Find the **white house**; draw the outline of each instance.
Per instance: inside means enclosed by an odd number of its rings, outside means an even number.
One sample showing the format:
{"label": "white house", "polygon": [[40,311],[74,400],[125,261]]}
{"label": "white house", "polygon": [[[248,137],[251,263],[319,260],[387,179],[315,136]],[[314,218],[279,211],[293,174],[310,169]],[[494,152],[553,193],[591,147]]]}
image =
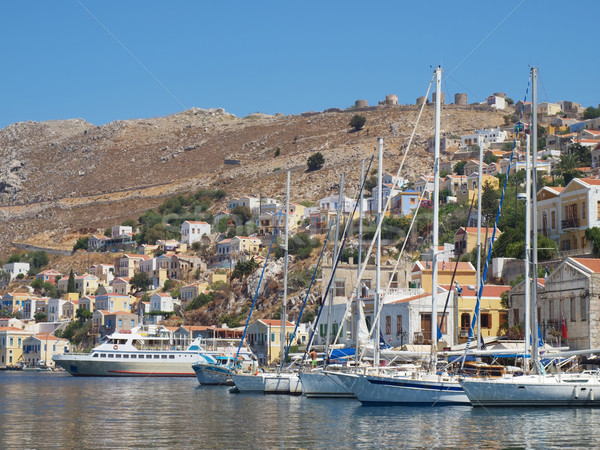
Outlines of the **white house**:
{"label": "white house", "polygon": [[125,235],[131,235],[133,234],[133,230],[131,226],[128,226],[116,225],[111,228],[111,237],[114,238]]}
{"label": "white house", "polygon": [[495,109],[500,110],[504,110],[506,106],[506,103],[505,98],[498,96],[494,95],[490,95],[486,100],[487,101],[487,105]]}
{"label": "white house", "polygon": [[169,312],[174,311],[174,303],[173,299],[169,294],[163,293],[156,293],[151,296],[150,301],[150,312],[158,311]]}
{"label": "white house", "polygon": [[[420,194],[424,191],[428,193],[433,192],[434,184],[434,175],[421,175],[414,183],[414,190]],[[430,198],[426,194],[425,197]]]}
{"label": "white house", "polygon": [[47,307],[47,322],[58,322],[63,316],[63,307],[67,302],[67,300],[53,298],[48,300]]}
{"label": "white house", "polygon": [[[320,199],[319,204],[319,209],[334,211],[337,211],[338,207],[339,195],[333,195]],[[342,213],[347,214],[351,213],[354,207],[354,200],[349,197],[343,196],[341,208],[342,209]]]}
{"label": "white house", "polygon": [[209,235],[211,232],[211,226],[207,222],[201,221],[187,221],[187,220],[182,223],[181,228],[181,242],[187,244],[188,246],[200,240],[203,235]]}
{"label": "white house", "polygon": [[30,269],[30,264],[25,262],[15,262],[11,263],[6,263],[3,270],[10,274],[10,279],[12,280],[16,278],[20,273],[27,277],[27,274]]}
{"label": "white house", "polygon": [[484,147],[492,143],[505,142],[508,136],[507,132],[498,128],[491,128],[489,129],[485,129],[477,130],[474,134],[461,136],[461,143],[463,148],[467,148],[473,145],[478,145],[478,138],[482,136]]}

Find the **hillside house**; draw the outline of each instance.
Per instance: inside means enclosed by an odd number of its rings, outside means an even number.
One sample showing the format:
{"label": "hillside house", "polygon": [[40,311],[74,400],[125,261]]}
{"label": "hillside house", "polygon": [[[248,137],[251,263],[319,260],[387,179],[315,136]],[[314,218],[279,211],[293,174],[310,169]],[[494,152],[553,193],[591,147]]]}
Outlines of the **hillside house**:
{"label": "hillside house", "polygon": [[185,244],[189,247],[195,242],[201,241],[202,236],[206,235],[210,235],[211,231],[211,227],[209,223],[202,221],[189,221],[187,220],[182,223],[181,228],[181,242]]}
{"label": "hillside house", "polygon": [[[454,236],[454,242],[455,254],[459,256],[469,253],[475,249],[477,244],[477,227],[460,227],[456,232]],[[493,227],[481,227],[481,233],[482,253],[492,245],[492,237],[494,229]],[[496,231],[494,242],[499,238],[502,233],[497,228]]]}
{"label": "hillside house", "polygon": [[35,278],[37,279],[41,279],[43,282],[47,282],[53,285],[56,285],[56,281],[58,277],[59,278],[63,276],[61,273],[53,269],[48,269],[38,273]]}

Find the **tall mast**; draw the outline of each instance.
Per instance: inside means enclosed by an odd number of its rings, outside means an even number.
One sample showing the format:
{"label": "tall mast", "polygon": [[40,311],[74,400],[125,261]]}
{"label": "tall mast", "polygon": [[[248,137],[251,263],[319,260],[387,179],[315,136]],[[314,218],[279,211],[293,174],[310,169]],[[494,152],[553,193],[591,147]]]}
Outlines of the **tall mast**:
{"label": "tall mast", "polygon": [[[334,271],[336,262],[338,258],[338,246],[340,226],[340,217],[343,211],[342,206],[344,198],[344,174],[341,175],[337,209],[336,224],[335,229],[334,250],[332,264],[332,276],[334,275],[333,271]],[[332,325],[332,318],[333,298],[335,287],[335,279],[330,289],[328,301],[328,307],[327,326],[325,346],[325,355],[329,356],[330,337]]]}
{"label": "tall mast", "polygon": [[[479,158],[478,183],[478,193],[477,226],[477,255],[476,278],[476,292],[479,293],[481,284],[481,233],[482,193],[482,179],[483,157],[483,140],[480,134],[478,134]],[[481,343],[482,339],[481,332],[481,316],[480,311],[476,311],[477,317],[477,349],[481,351]]]}
{"label": "tall mast", "polygon": [[283,367],[285,355],[286,337],[286,320],[287,298],[288,251],[288,232],[290,208],[289,209],[290,189],[290,171],[287,171],[286,203],[285,222],[284,252],[284,285],[283,302],[281,320],[280,352],[281,367]]}
{"label": "tall mast", "polygon": [[431,324],[431,369],[435,371],[437,363],[437,331],[438,327],[437,314],[438,268],[438,252],[439,238],[438,234],[439,226],[439,169],[440,147],[440,125],[441,103],[441,66],[435,70],[436,76],[436,92],[435,115],[435,134],[434,141],[435,145],[434,156],[434,170],[433,215],[433,234],[432,238],[433,242],[432,259],[432,301]]}
{"label": "tall mast", "polygon": [[533,337],[532,342],[532,361],[535,373],[540,373],[538,339],[537,295],[537,271],[538,255],[537,232],[537,68],[533,67],[531,70],[532,78],[532,184],[534,188],[532,194],[532,210],[533,214],[532,219],[533,238],[532,261],[532,280],[531,307],[532,327],[531,332]]}
{"label": "tall mast", "polygon": [[[529,356],[531,331],[531,305],[530,301],[531,297],[530,270],[530,258],[531,236],[531,175],[530,152],[530,135],[525,133],[526,139],[526,217],[525,256],[525,316],[525,342],[524,355]],[[527,370],[529,366],[529,360],[525,356],[524,361],[524,369]]]}
{"label": "tall mast", "polygon": [[383,160],[383,138],[378,138],[378,184],[377,207],[377,227],[379,228],[379,232],[377,238],[376,265],[376,287],[374,296],[373,311],[373,322],[375,326],[374,332],[372,333],[373,337],[374,351],[373,363],[377,367],[379,366],[380,358],[379,346],[380,332],[380,322],[376,316],[379,311],[381,288],[380,276],[381,254],[381,234],[382,232],[380,224],[382,219],[382,182]]}
{"label": "tall mast", "polygon": [[[362,254],[363,214],[363,187],[365,176],[365,162],[363,158],[361,166],[361,174],[359,204],[359,231],[358,229],[359,237],[358,245],[357,266],[357,283],[360,283],[360,276],[362,261]],[[360,299],[360,294],[362,290],[360,285],[358,285],[356,298],[355,300],[356,304],[355,325],[355,354],[358,359],[359,350],[358,352],[359,344],[359,336],[358,311]]]}

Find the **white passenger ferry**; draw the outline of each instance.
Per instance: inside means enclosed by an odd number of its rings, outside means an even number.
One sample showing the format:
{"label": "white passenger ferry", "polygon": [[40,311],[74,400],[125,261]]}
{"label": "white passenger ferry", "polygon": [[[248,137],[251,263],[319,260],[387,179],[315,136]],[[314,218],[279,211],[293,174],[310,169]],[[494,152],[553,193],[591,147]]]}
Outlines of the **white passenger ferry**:
{"label": "white passenger ferry", "polygon": [[145,328],[140,326],[131,330],[116,332],[107,337],[105,341],[96,347],[88,354],[68,353],[52,357],[56,364],[75,376],[137,376],[160,377],[191,377],[196,376],[191,364],[201,361],[206,361],[205,355],[228,355],[235,354],[239,345],[239,339],[209,339],[197,338],[184,349],[172,346],[170,335],[167,329],[163,327],[151,327]]}

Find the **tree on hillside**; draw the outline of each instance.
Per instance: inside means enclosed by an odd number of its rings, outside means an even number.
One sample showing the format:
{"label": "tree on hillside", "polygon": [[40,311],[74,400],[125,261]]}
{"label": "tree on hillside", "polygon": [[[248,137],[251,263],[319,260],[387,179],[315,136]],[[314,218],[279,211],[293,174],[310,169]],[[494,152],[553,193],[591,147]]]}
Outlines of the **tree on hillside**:
{"label": "tree on hillside", "polygon": [[316,152],[308,158],[307,163],[308,171],[315,171],[321,169],[323,166],[325,161],[324,157],[320,152]]}
{"label": "tree on hillside", "polygon": [[133,228],[135,228],[137,225],[137,221],[136,221],[133,219],[129,219],[125,221],[120,225],[125,226],[130,226]]}
{"label": "tree on hillside", "polygon": [[568,152],[576,157],[578,161],[578,167],[590,167],[592,162],[591,151],[589,147],[581,145],[580,143],[576,143],[568,147]]}
{"label": "tree on hillside", "polygon": [[39,269],[47,265],[49,260],[48,261],[48,256],[46,252],[44,251],[38,251],[30,254],[30,262],[34,269]]}
{"label": "tree on hillside", "polygon": [[84,237],[78,239],[73,247],[73,251],[76,251],[80,249],[86,250],[88,249],[88,245],[89,237]]}
{"label": "tree on hillside", "polygon": [[490,152],[485,155],[483,161],[485,162],[483,163],[489,164],[497,162],[499,158],[497,156]]}
{"label": "tree on hillside", "polygon": [[349,125],[356,131],[358,131],[363,128],[366,123],[366,117],[362,115],[357,114],[352,117],[350,122]]}
{"label": "tree on hillside", "polygon": [[69,275],[69,277],[67,287],[67,293],[73,293],[77,292],[75,282],[75,276],[73,270],[74,269],[71,269]]}
{"label": "tree on hillside", "polygon": [[583,114],[583,118],[587,120],[596,118],[600,117],[600,108],[595,108],[591,106],[587,108],[586,108]]}
{"label": "tree on hillside", "polygon": [[138,290],[147,290],[151,283],[150,277],[149,277],[148,273],[144,272],[138,272],[131,278],[130,283],[132,287]]}
{"label": "tree on hillside", "polygon": [[241,219],[241,223],[244,224],[248,222],[252,217],[252,214],[251,209],[245,206],[237,206],[231,210],[232,214],[237,216]]}
{"label": "tree on hillside", "polygon": [[460,161],[455,164],[453,170],[455,174],[460,175],[464,175],[465,167],[467,163],[466,159],[465,161]]}
{"label": "tree on hillside", "polygon": [[560,156],[560,160],[556,168],[559,175],[563,178],[565,187],[573,178],[576,178],[580,176],[580,172],[576,169],[579,167],[579,162],[577,156],[570,154],[563,154]]}

